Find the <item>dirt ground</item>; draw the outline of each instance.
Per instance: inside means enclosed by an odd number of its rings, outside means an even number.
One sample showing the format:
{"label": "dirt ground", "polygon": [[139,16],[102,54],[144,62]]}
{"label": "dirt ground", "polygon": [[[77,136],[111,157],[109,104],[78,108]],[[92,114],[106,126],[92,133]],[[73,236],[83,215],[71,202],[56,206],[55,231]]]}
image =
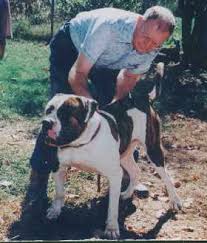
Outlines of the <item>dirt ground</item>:
{"label": "dirt ground", "polygon": [[[162,134],[162,141],[165,149],[166,159],[166,166],[170,175],[173,179],[178,194],[182,200],[183,208],[179,213],[175,214],[168,210],[169,206],[169,202],[164,185],[153,170],[146,162],[145,152],[141,150],[140,162],[137,164],[140,168],[140,173],[137,177],[137,182],[146,185],[149,190],[149,197],[141,199],[134,195],[132,200],[120,201],[120,215],[119,219],[120,223],[121,239],[154,239],[199,240],[207,239],[207,142],[207,123],[195,118],[188,118],[179,114],[172,114],[167,116],[163,122],[164,131]],[[66,191],[66,204],[59,218],[55,221],[47,221],[45,217],[45,210],[41,213],[34,213],[30,215],[23,215],[21,204],[23,200],[23,196],[4,198],[0,198],[0,240],[62,240],[89,239],[93,240],[98,235],[97,230],[103,230],[106,217],[106,213],[108,201],[107,192],[107,183],[105,178],[101,178],[101,192],[98,194],[96,184],[97,180],[96,176],[74,170],[68,173],[68,181]],[[1,122],[0,127],[1,147],[15,147],[17,151],[24,152],[29,154],[32,150],[35,140],[34,132],[39,124],[21,120],[11,124]],[[50,189],[49,194],[50,200],[54,192]]]}

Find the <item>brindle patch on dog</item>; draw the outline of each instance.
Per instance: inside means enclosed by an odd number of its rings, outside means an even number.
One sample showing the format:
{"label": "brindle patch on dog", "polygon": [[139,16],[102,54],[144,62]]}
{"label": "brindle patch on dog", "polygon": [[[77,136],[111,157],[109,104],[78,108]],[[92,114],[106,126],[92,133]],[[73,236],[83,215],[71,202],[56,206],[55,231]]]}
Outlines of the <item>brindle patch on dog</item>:
{"label": "brindle patch on dog", "polygon": [[127,99],[123,99],[125,100],[118,101],[109,105],[105,107],[105,110],[112,115],[113,115],[117,123],[120,140],[120,146],[119,151],[121,155],[126,149],[131,141],[133,128],[133,123],[132,118],[128,116],[127,111],[131,105],[130,102],[126,102],[129,100]]}
{"label": "brindle patch on dog", "polygon": [[101,115],[106,119],[109,124],[111,131],[111,133],[115,140],[118,141],[119,137],[119,133],[117,124],[115,120],[109,115],[107,115],[109,114],[105,112],[100,110],[99,113]]}
{"label": "brindle patch on dog", "polygon": [[152,161],[156,166],[160,166],[164,167],[164,155],[163,150],[161,146],[160,137],[160,123],[158,114],[150,107],[150,111],[147,115],[147,123],[146,140],[147,152],[149,156]]}

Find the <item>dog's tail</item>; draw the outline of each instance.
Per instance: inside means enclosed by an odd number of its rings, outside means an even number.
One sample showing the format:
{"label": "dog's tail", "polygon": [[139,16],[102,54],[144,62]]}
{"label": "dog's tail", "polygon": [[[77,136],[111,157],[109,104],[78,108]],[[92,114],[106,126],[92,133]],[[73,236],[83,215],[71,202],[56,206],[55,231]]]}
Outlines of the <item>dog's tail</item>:
{"label": "dog's tail", "polygon": [[151,100],[152,101],[153,101],[161,95],[162,87],[162,79],[164,75],[164,64],[163,62],[159,62],[156,66],[155,83],[155,85],[152,91],[150,92],[149,96]]}

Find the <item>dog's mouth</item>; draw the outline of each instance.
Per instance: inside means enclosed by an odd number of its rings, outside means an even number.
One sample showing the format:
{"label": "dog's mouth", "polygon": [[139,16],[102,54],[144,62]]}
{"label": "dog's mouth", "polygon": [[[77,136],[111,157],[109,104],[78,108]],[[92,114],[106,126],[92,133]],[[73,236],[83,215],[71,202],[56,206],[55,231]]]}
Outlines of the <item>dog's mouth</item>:
{"label": "dog's mouth", "polygon": [[49,129],[45,135],[45,143],[50,146],[56,147],[63,146],[70,143],[71,141],[71,140],[67,138],[71,136],[63,136],[63,134],[68,134],[65,132],[60,132],[59,136],[53,129]]}
{"label": "dog's mouth", "polygon": [[57,141],[57,135],[55,131],[51,129],[50,128],[47,132],[46,134],[45,132],[45,143],[50,146],[58,146],[56,139]]}
{"label": "dog's mouth", "polygon": [[52,129],[49,129],[47,133],[47,136],[52,139],[55,140],[56,140],[57,136],[56,132]]}
{"label": "dog's mouth", "polygon": [[61,130],[57,133],[55,127],[53,123],[46,121],[44,121],[43,124],[42,128],[42,132],[44,137],[45,142],[48,146],[59,147],[64,146],[69,144],[79,137],[80,133],[79,131],[78,131],[72,127],[67,125],[63,126],[62,126]]}

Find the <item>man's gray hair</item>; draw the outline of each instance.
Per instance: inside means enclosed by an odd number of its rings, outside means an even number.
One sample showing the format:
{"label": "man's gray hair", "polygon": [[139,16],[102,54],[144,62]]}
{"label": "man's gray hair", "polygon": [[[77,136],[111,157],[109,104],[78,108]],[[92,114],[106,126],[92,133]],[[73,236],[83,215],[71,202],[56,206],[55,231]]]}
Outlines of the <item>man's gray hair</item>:
{"label": "man's gray hair", "polygon": [[154,19],[160,19],[163,24],[164,25],[160,26],[160,30],[164,32],[167,31],[168,31],[171,35],[175,27],[175,18],[172,12],[168,9],[164,7],[160,6],[153,6],[146,10],[146,11],[143,16],[145,20]]}

